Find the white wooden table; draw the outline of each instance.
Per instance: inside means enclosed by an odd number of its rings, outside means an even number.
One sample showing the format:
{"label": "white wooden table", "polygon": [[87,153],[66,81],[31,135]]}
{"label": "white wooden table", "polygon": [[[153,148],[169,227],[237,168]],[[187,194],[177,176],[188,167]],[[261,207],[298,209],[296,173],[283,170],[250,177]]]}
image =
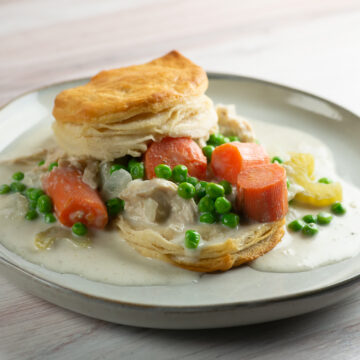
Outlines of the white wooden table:
{"label": "white wooden table", "polygon": [[[234,73],[266,79],[306,90],[328,98],[360,114],[360,0],[253,0],[249,1],[225,0],[176,0],[168,1],[136,0],[130,1],[104,0],[60,0],[56,2],[43,0],[1,0],[0,5],[0,105],[23,92],[55,82],[91,75],[100,70],[151,59],[175,48],[208,70]],[[19,359],[215,359],[337,359],[360,359],[360,294],[331,308],[296,318],[260,325],[239,328],[199,331],[168,331],[134,328],[115,325],[95,320],[64,310],[25,293],[11,284],[0,275],[0,360]]]}

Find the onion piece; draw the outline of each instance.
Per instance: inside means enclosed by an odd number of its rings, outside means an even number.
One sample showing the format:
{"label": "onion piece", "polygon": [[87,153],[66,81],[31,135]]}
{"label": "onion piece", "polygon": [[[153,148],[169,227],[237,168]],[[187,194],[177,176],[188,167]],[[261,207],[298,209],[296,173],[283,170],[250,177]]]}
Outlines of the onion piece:
{"label": "onion piece", "polygon": [[124,190],[132,179],[132,178],[129,172],[123,169],[118,170],[110,174],[110,165],[103,165],[100,172],[102,181],[102,186],[101,195],[103,199],[107,200],[118,197],[120,193]]}
{"label": "onion piece", "polygon": [[62,227],[56,226],[52,226],[44,231],[40,232],[35,235],[35,239],[34,243],[35,247],[39,250],[47,250],[51,248],[55,242],[55,241],[64,240],[70,241],[74,246],[83,248],[87,248],[91,246],[91,241],[89,237],[85,236],[78,237],[73,234],[70,229],[66,229]]}

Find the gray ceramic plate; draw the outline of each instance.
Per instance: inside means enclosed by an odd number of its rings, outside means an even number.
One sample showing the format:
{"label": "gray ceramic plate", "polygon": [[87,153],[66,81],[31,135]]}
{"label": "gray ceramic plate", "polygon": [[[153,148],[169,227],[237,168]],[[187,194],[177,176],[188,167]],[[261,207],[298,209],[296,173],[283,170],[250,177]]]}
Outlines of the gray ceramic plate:
{"label": "gray ceramic plate", "polygon": [[[27,291],[60,306],[93,317],[118,323],[138,326],[175,329],[223,327],[263,322],[292,316],[312,311],[344,299],[359,288],[360,270],[360,256],[332,265],[303,273],[269,273],[256,271],[248,267],[244,267],[220,274],[203,276],[197,284],[174,286],[144,286],[140,287],[116,286],[86,280],[77,276],[52,272],[24,260],[0,246],[0,269],[6,276]],[[360,144],[357,137],[360,132],[360,122],[358,117],[339,106],[318,97],[285,87],[258,80],[230,75],[210,74],[210,85],[208,93],[215,103],[234,103],[242,115],[267,122],[291,126],[312,133],[333,148],[338,170],[343,177],[360,187],[360,162],[350,163],[347,159],[356,158],[360,153]],[[55,95],[63,89],[79,85],[88,80],[81,80],[56,85],[27,94],[13,101],[0,111],[0,151],[24,132],[42,121],[51,121],[51,111]]]}

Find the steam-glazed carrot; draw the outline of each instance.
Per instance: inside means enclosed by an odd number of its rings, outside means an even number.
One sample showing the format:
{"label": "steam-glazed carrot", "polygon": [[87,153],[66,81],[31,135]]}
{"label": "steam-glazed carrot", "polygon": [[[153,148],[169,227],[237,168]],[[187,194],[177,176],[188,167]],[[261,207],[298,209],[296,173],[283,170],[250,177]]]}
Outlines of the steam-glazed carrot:
{"label": "steam-glazed carrot", "polygon": [[54,168],[50,173],[43,178],[42,183],[44,191],[52,198],[54,204],[55,212],[60,222],[66,226],[71,226],[75,223],[80,222],[90,227],[100,228],[104,228],[108,221],[107,209],[96,191],[82,181],[82,176],[81,172],[73,168]]}
{"label": "steam-glazed carrot", "polygon": [[199,146],[190,138],[185,137],[177,138],[166,137],[159,142],[155,142],[151,144],[146,152],[144,161],[145,163],[146,175],[148,179],[155,177],[155,173],[154,168],[160,164],[166,164],[172,168],[177,165],[185,165],[188,169],[188,174],[199,179],[206,179],[207,160]]}
{"label": "steam-glazed carrot", "polygon": [[249,167],[269,163],[270,159],[262,145],[254,143],[250,143],[230,142],[216,147],[212,154],[211,161],[211,165],[214,175],[222,179],[224,179],[235,185],[237,181],[238,175],[241,171]]}
{"label": "steam-glazed carrot", "polygon": [[266,164],[266,165],[251,167],[241,171],[238,177],[237,190],[238,188],[237,196],[238,202],[243,212],[249,218],[261,222],[270,222],[278,220],[284,217],[288,210],[286,175],[284,168],[277,164]]}

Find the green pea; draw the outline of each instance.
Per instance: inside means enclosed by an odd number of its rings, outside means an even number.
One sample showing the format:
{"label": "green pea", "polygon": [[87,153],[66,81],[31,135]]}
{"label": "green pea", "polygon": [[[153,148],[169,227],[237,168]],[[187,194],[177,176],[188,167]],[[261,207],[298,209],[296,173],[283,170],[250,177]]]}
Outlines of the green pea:
{"label": "green pea", "polygon": [[231,202],[224,197],[218,197],[217,199],[216,197],[215,204],[214,202],[216,212],[220,214],[225,214],[229,212],[230,212],[232,205],[231,207]]}
{"label": "green pea", "polygon": [[10,186],[6,184],[4,184],[0,186],[0,194],[6,194],[10,192],[11,190]]}
{"label": "green pea", "polygon": [[13,179],[17,181],[20,181],[24,179],[24,173],[20,171],[16,172],[12,175],[12,177]]}
{"label": "green pea", "polygon": [[212,151],[213,152],[215,148],[213,145],[207,145],[202,148],[203,154],[207,157],[207,161],[210,162],[211,162]]}
{"label": "green pea", "polygon": [[180,183],[178,187],[178,195],[183,198],[185,199],[189,199],[194,197],[196,192],[195,188],[192,184],[185,182],[181,183]]}
{"label": "green pea", "polygon": [[161,165],[157,165],[154,170],[155,170],[155,173],[156,177],[160,178],[169,179],[172,177],[172,171],[170,167],[168,165],[164,164],[159,164]]}
{"label": "green pea", "polygon": [[53,211],[53,206],[51,198],[47,195],[42,195],[38,198],[37,203],[37,210],[41,213],[45,214]]}
{"label": "green pea", "polygon": [[45,194],[41,189],[35,188],[28,188],[25,192],[25,194],[28,198],[30,200],[36,200],[41,196]]}
{"label": "green pea", "polygon": [[196,192],[196,196],[199,200],[200,199],[206,195],[206,188],[207,182],[203,181],[201,181],[195,186]]}
{"label": "green pea", "polygon": [[78,223],[73,224],[72,228],[72,232],[76,235],[78,236],[82,236],[86,235],[88,230],[86,226],[82,223],[80,222],[76,222]]}
{"label": "green pea", "polygon": [[317,223],[317,216],[315,215],[310,214],[303,216],[303,218],[302,218],[305,223]]}
{"label": "green pea", "polygon": [[141,179],[144,177],[145,173],[144,166],[143,162],[136,161],[135,159],[131,159],[129,162],[128,166],[128,170],[132,177],[132,179]]}
{"label": "green pea", "polygon": [[318,233],[318,229],[316,225],[317,224],[312,223],[308,223],[310,224],[305,224],[303,228],[302,229],[302,233],[307,236],[313,236],[317,234]]}
{"label": "green pea", "polygon": [[35,188],[28,188],[24,191],[24,195],[28,198],[29,198],[31,192],[35,190]]}
{"label": "green pea", "polygon": [[48,170],[48,171],[52,171],[54,167],[58,167],[58,162],[54,162],[50,164]]}
{"label": "green pea", "polygon": [[[215,146],[219,146],[225,143],[226,141],[225,137],[221,134],[211,134],[208,141],[207,140],[207,145],[211,145],[217,147]],[[227,139],[228,141],[230,140],[228,139]]]}
{"label": "green pea", "polygon": [[212,224],[216,222],[216,217],[213,213],[209,212],[205,212],[200,215],[199,221],[202,223]]}
{"label": "green pea", "polygon": [[14,192],[23,192],[26,188],[26,186],[22,183],[18,182],[14,182],[10,184],[11,191]]}
{"label": "green pea", "polygon": [[237,136],[230,136],[228,137],[230,141],[231,142],[241,142],[240,138]]}
{"label": "green pea", "polygon": [[321,178],[318,180],[318,183],[331,184],[333,181],[332,180],[325,177]]}
{"label": "green pea", "polygon": [[199,180],[195,177],[188,176],[186,179],[186,182],[192,184],[194,186],[196,186],[198,184]]}
{"label": "green pea", "polygon": [[30,191],[29,198],[31,200],[38,200],[39,197],[43,195],[45,195],[44,191],[40,189],[34,189],[31,193]]}
{"label": "green pea", "polygon": [[30,210],[26,213],[25,218],[25,219],[30,221],[35,220],[38,216],[38,214],[36,210]]}
{"label": "green pea", "polygon": [[119,169],[127,170],[127,169],[124,165],[118,164],[113,164],[110,168],[110,174],[114,173],[116,171],[121,170]]}
{"label": "green pea", "polygon": [[45,160],[42,160],[38,162],[38,165],[39,167],[45,164]]}
{"label": "green pea", "polygon": [[186,166],[184,165],[177,165],[173,168],[172,173],[172,179],[176,182],[180,183],[185,182],[188,174],[188,170]]}
{"label": "green pea", "polygon": [[221,219],[222,224],[231,228],[236,228],[239,223],[240,219],[239,216],[233,213],[227,213],[222,216]]}
{"label": "green pea", "polygon": [[128,162],[128,166],[127,164],[128,169],[132,166],[138,163],[139,161],[135,158],[131,158]]}
{"label": "green pea", "polygon": [[200,235],[197,231],[193,230],[187,230],[185,234],[185,247],[191,249],[195,249],[198,247],[200,240]]}
{"label": "green pea", "polygon": [[44,217],[45,223],[52,223],[56,222],[56,218],[53,213],[46,213]]}
{"label": "green pea", "polygon": [[329,224],[332,220],[332,215],[330,213],[326,212],[320,212],[317,216],[317,223],[321,225],[325,225]]}
{"label": "green pea", "polygon": [[29,200],[28,205],[29,209],[32,210],[36,210],[37,208],[37,200]]}
{"label": "green pea", "polygon": [[214,183],[207,183],[206,188],[206,192],[212,199],[216,199],[218,197],[224,196],[225,192],[224,187],[218,184]]}
{"label": "green pea", "polygon": [[111,216],[115,216],[119,214],[120,212],[124,210],[125,205],[125,201],[119,198],[113,198],[107,201],[106,200],[106,205],[108,213]]}
{"label": "green pea", "polygon": [[276,163],[280,164],[284,162],[283,161],[280,157],[276,156],[274,157],[273,157],[271,161],[272,163]]}
{"label": "green pea", "polygon": [[133,158],[131,157],[128,162],[127,164],[127,168],[128,168],[136,164],[140,161],[140,158]]}
{"label": "green pea", "polygon": [[305,225],[305,222],[301,220],[294,220],[288,224],[288,228],[293,231],[296,232],[302,230]]}
{"label": "green pea", "polygon": [[219,182],[219,186],[220,185],[224,188],[225,194],[226,195],[230,195],[232,192],[232,188],[231,184],[227,181],[225,180],[223,180]]}
{"label": "green pea", "polygon": [[212,199],[207,195],[203,197],[199,200],[198,207],[199,212],[213,212],[215,209],[214,200]]}
{"label": "green pea", "polygon": [[342,215],[346,213],[346,209],[340,202],[336,202],[331,205],[331,210],[334,214],[338,215]]}
{"label": "green pea", "polygon": [[291,188],[290,187],[290,183],[288,179],[286,181],[287,189]]}

